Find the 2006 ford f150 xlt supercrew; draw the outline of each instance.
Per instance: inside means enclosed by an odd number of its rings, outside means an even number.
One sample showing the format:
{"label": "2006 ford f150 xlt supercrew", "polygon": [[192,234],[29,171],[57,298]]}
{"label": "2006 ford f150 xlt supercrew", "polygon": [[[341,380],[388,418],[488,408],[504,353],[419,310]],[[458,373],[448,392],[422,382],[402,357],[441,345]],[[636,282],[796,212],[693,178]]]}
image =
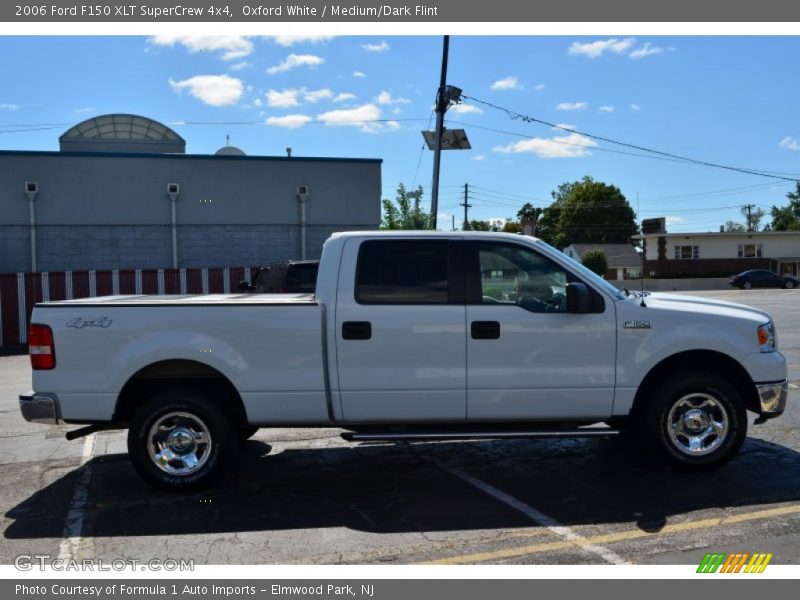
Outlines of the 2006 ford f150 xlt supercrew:
{"label": "2006 ford f150 xlt supercrew", "polygon": [[149,482],[166,489],[188,489],[207,483],[238,443],[262,427],[341,427],[350,441],[552,437],[632,434],[673,462],[692,469],[716,466],[733,457],[746,437],[748,409],[764,420],[782,414],[788,393],[786,360],[777,349],[775,326],[769,314],[743,305],[682,295],[633,293],[617,289],[559,251],[532,237],[501,233],[353,232],[333,235],[324,245],[315,294],[235,294],[196,296],[116,296],[37,304],[29,333],[34,390],[20,397],[21,413],[30,422],[88,424],[67,436],[73,438],[102,429],[128,428],[128,452],[137,471]]}

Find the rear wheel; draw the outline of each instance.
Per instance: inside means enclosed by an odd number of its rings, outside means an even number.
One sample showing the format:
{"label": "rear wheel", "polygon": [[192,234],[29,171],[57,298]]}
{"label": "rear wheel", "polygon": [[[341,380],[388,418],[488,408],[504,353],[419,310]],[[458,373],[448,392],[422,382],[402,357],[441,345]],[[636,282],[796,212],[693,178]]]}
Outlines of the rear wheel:
{"label": "rear wheel", "polygon": [[785,289],[792,289],[795,287],[795,283],[791,280],[787,280],[784,285]]}
{"label": "rear wheel", "polygon": [[161,489],[176,491],[197,489],[207,485],[220,469],[236,442],[235,430],[230,417],[208,397],[200,393],[179,389],[161,391],[136,411],[128,433],[128,449],[130,458],[137,472],[150,484]]}
{"label": "rear wheel", "polygon": [[751,282],[748,281],[743,284],[742,285],[742,289],[746,289],[747,290],[752,289],[752,287],[753,287]]}
{"label": "rear wheel", "polygon": [[693,469],[713,468],[730,460],[738,451],[745,439],[747,428],[746,411],[736,388],[719,376],[712,374],[693,372],[675,379],[661,388],[656,394],[646,412],[645,423],[649,439],[663,457],[674,464]]}

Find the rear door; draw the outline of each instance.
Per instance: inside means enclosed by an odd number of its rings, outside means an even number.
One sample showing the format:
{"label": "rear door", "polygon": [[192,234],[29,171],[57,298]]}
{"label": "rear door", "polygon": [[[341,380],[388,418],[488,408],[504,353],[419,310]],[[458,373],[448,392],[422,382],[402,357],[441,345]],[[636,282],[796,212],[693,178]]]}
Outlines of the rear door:
{"label": "rear door", "polygon": [[559,265],[530,247],[508,242],[467,242],[463,257],[466,277],[468,384],[468,421],[561,419],[568,418],[604,418],[611,415],[615,382],[616,336],[614,305],[592,289],[593,312],[580,314],[566,313],[566,283],[580,280]]}
{"label": "rear door", "polygon": [[379,239],[363,240],[355,238],[347,241],[343,252],[337,296],[336,319],[338,382],[343,415],[346,422],[464,421],[466,413],[466,334],[463,277],[460,265],[460,248],[454,239]]}

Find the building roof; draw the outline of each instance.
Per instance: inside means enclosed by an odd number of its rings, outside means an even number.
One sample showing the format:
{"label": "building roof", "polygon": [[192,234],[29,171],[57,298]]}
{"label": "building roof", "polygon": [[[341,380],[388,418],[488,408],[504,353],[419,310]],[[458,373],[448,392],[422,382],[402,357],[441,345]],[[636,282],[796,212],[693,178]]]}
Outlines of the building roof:
{"label": "building roof", "polygon": [[581,258],[586,251],[598,249],[604,253],[608,261],[608,268],[614,268],[639,267],[641,264],[641,258],[639,254],[633,246],[629,244],[572,244],[565,249],[565,251],[570,248]]}
{"label": "building roof", "polygon": [[669,238],[708,237],[751,237],[755,236],[762,237],[766,237],[788,235],[793,235],[800,236],[800,231],[755,231],[733,232],[720,232],[687,232],[665,233],[656,233],[631,236],[635,239],[662,237]]}
{"label": "building roof", "polygon": [[59,139],[61,141],[69,139],[109,139],[171,141],[184,141],[182,137],[165,125],[147,117],[130,114],[108,114],[90,118],[74,126],[65,132]]}

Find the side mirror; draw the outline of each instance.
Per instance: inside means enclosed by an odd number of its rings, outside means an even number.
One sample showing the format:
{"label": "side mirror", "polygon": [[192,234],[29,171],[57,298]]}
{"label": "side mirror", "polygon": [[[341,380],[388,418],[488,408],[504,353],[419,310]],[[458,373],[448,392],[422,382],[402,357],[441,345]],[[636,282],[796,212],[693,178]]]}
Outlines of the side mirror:
{"label": "side mirror", "polygon": [[588,287],[584,283],[576,282],[574,283],[568,283],[566,287],[566,308],[568,313],[586,313],[590,312],[591,308],[590,296]]}
{"label": "side mirror", "polygon": [[250,291],[252,288],[250,282],[244,280],[239,282],[237,287],[239,291],[244,291],[242,292]]}

